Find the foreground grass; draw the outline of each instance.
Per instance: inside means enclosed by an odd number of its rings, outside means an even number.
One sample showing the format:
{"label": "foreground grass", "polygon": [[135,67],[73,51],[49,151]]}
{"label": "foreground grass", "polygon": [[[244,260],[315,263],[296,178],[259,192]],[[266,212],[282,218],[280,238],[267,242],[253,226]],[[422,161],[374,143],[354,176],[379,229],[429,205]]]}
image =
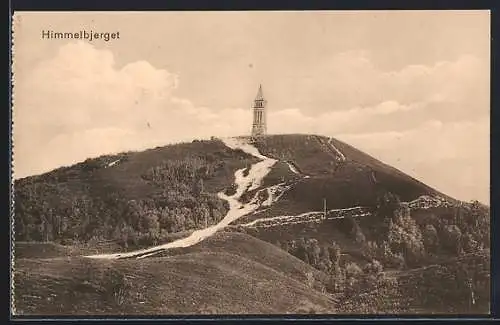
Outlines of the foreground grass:
{"label": "foreground grass", "polygon": [[[315,290],[302,281],[311,268],[292,256],[264,242],[248,240],[249,236],[223,233],[213,241],[213,250],[209,251],[210,242],[205,244],[199,250],[168,257],[120,260],[96,260],[79,257],[62,257],[47,259],[20,259],[16,261],[15,282],[15,302],[17,314],[32,315],[138,314],[146,315],[191,314],[269,314],[306,313],[312,310],[318,313],[334,313],[333,301],[326,295]],[[222,241],[229,244],[225,253]]]}

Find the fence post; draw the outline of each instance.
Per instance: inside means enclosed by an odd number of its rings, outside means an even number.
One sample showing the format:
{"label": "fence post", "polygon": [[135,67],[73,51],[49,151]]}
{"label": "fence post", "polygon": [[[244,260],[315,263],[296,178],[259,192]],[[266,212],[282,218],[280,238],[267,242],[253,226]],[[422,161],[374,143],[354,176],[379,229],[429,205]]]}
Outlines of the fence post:
{"label": "fence post", "polygon": [[326,220],[327,214],[327,203],[326,198],[323,198],[323,219]]}

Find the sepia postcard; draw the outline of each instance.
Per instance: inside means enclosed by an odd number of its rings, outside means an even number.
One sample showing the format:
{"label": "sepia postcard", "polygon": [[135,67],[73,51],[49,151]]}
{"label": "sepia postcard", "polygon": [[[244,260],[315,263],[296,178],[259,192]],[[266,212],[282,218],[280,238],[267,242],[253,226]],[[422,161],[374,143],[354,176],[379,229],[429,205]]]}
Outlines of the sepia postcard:
{"label": "sepia postcard", "polygon": [[12,18],[13,209],[12,214],[12,316],[122,316],[323,314],[338,318],[347,315],[490,315],[490,11],[213,11],[139,12],[15,12]]}

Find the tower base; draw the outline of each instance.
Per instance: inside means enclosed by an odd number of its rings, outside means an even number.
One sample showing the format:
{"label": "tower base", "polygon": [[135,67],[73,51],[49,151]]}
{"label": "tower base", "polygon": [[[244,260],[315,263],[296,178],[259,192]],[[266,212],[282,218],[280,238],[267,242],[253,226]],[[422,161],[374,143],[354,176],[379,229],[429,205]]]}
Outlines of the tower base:
{"label": "tower base", "polygon": [[251,135],[254,137],[265,136],[266,134],[266,128],[264,126],[260,125],[256,126],[253,126]]}

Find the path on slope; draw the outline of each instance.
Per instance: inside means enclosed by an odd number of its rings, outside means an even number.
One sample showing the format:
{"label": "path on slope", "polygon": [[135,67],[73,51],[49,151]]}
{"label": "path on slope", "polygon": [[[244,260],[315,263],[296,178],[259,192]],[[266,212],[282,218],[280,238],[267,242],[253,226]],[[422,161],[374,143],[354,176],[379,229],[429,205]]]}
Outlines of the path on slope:
{"label": "path on slope", "polygon": [[[328,210],[325,217],[324,211],[313,211],[302,213],[298,215],[286,215],[263,218],[260,218],[247,223],[238,224],[238,226],[246,228],[267,228],[288,225],[314,222],[319,223],[325,220],[343,219],[347,217],[356,218],[366,217],[372,215],[369,207],[357,206],[355,207]],[[422,209],[422,210],[441,207],[447,207],[451,206],[449,202],[438,196],[429,196],[423,195],[412,201],[408,202],[401,202],[401,204],[406,204],[410,210],[415,209]]]}
{"label": "path on slope", "polygon": [[[314,222],[317,223],[327,220],[342,219],[348,216],[355,218],[365,217],[371,215],[370,208],[361,206],[328,210],[325,216],[325,211],[311,211],[302,213],[298,215],[283,215],[257,219],[247,223],[239,224],[240,227],[257,228],[267,228],[288,225]],[[450,204],[444,197],[423,195],[409,202],[402,202],[402,204],[407,204],[410,209],[427,209],[447,206]],[[334,145],[332,137],[325,141],[320,136],[315,136],[315,138],[321,146],[330,152],[335,161],[339,164],[346,162],[346,156]],[[296,168],[288,162],[286,162],[293,173],[301,175]],[[376,181],[375,176],[372,174],[375,183]],[[303,178],[309,178],[308,175]]]}
{"label": "path on slope", "polygon": [[[260,161],[252,165],[247,175],[244,172],[246,168],[239,169],[235,173],[235,183],[237,187],[236,191],[233,195],[229,196],[222,191],[217,194],[220,198],[226,200],[229,204],[229,210],[224,218],[217,224],[200,230],[194,231],[190,236],[169,243],[148,248],[124,253],[106,254],[90,255],[85,257],[92,258],[109,259],[132,258],[142,258],[154,255],[168,249],[175,248],[189,247],[196,244],[227,226],[232,222],[243,216],[253,212],[263,204],[259,200],[259,192],[263,190],[268,190],[267,188],[260,190],[249,203],[242,203],[238,200],[245,192],[257,189],[261,186],[263,180],[277,160],[262,155],[257,149],[242,138],[226,138],[222,140],[226,146],[232,149],[239,149],[260,159]],[[269,200],[265,204],[270,204]]]}

